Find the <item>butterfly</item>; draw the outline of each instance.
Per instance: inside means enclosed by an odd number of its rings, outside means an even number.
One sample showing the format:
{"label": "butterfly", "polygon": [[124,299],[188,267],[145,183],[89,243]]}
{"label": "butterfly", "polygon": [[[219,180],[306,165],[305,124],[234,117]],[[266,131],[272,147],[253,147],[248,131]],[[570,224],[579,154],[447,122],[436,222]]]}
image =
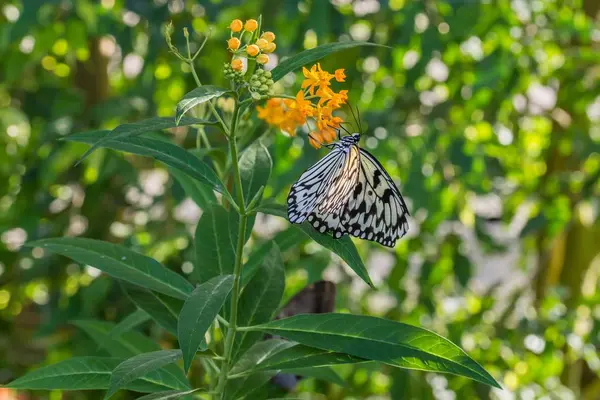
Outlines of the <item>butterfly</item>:
{"label": "butterfly", "polygon": [[323,158],[303,173],[291,189],[287,198],[288,218],[290,222],[299,224],[307,221],[320,233],[330,233],[337,239],[347,234],[363,239],[377,242],[385,246],[393,247],[398,239],[405,235],[408,230],[407,216],[410,215],[400,192],[384,168],[375,157],[358,145],[361,136],[358,132],[342,137],[336,142],[325,146],[332,150]]}

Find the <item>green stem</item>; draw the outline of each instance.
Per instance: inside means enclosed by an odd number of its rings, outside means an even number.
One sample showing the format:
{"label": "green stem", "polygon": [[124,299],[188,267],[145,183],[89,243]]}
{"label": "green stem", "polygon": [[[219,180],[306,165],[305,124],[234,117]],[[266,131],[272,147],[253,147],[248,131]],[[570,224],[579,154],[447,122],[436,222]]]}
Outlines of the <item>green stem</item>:
{"label": "green stem", "polygon": [[233,349],[237,327],[237,322],[238,304],[240,292],[240,281],[242,265],[242,259],[247,221],[246,205],[242,190],[236,134],[235,130],[239,114],[239,104],[236,104],[231,121],[231,128],[229,138],[230,153],[233,170],[235,184],[238,198],[239,216],[239,225],[234,268],[234,281],[231,296],[231,304],[229,324],[225,340],[224,351],[220,374],[216,390],[218,398],[223,399],[225,386],[227,381],[229,371],[232,363]]}

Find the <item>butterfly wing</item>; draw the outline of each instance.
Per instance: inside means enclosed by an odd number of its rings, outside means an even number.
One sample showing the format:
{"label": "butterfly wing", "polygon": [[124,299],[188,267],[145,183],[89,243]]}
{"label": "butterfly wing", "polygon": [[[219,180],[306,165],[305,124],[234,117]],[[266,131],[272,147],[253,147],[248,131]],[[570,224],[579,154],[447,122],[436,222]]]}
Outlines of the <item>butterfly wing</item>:
{"label": "butterfly wing", "polygon": [[348,201],[350,194],[356,185],[358,181],[360,169],[360,148],[356,145],[352,145],[347,148],[347,153],[343,169],[332,179],[329,188],[318,203],[318,206],[309,215],[307,219],[313,226],[317,230],[322,233],[331,232],[337,239],[347,232],[341,224],[341,217],[345,206]]}
{"label": "butterfly wing", "polygon": [[323,195],[329,189],[331,181],[342,170],[346,158],[344,152],[338,148],[335,148],[318,162],[303,173],[299,179],[292,187],[288,195],[287,201],[288,207],[288,217],[291,223],[302,223],[315,208]]}
{"label": "butterfly wing", "polygon": [[408,229],[407,215],[409,215],[407,207],[398,189],[381,164],[366,150],[360,149],[360,171],[357,183],[351,193],[341,218],[341,224],[350,235],[364,239],[375,241],[385,246],[393,247],[397,239],[405,235]]}

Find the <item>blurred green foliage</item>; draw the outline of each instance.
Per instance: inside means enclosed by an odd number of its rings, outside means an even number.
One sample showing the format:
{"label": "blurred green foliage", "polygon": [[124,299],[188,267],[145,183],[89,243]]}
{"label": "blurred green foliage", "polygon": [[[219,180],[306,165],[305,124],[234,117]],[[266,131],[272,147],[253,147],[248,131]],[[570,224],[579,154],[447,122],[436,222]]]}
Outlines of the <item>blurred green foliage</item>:
{"label": "blurred green foliage", "polygon": [[[81,130],[107,129],[146,117],[174,115],[176,102],[195,85],[188,67],[169,53],[160,30],[170,20],[175,25],[174,44],[183,49],[182,27],[187,27],[197,43],[210,28],[213,33],[197,63],[201,81],[222,85],[229,21],[263,15],[264,27],[276,33],[278,58],[336,40],[366,40],[392,47],[353,49],[322,60],[327,69],[345,68],[351,104],[359,107],[366,138],[363,144],[379,158],[393,177],[399,178],[413,217],[409,234],[393,251],[365,242],[356,242],[378,289],[373,291],[315,244],[289,247],[284,254],[287,268],[286,296],[322,277],[338,282],[337,310],[381,316],[427,327],[459,344],[506,388],[503,392],[462,378],[389,369],[370,363],[337,368],[350,385],[342,387],[308,378],[296,390],[313,392],[314,398],[355,399],[378,395],[394,399],[512,399],[571,398],[594,399],[600,398],[600,224],[598,220],[600,185],[600,3],[594,0],[429,0],[235,1],[131,0],[4,1],[0,7],[0,355],[0,385],[33,368],[95,351],[95,345],[68,322],[90,317],[118,322],[135,308],[115,283],[92,268],[47,255],[40,249],[21,248],[25,240],[70,235],[120,242],[186,274],[192,274],[194,255],[191,239],[200,211],[185,195],[181,182],[152,160],[101,149],[74,168],[87,146],[58,140]],[[274,165],[272,182],[265,195],[283,200],[291,183],[321,155],[309,146],[303,133],[291,139],[260,124],[255,135],[267,134]],[[274,217],[258,216],[252,238],[255,247],[277,234],[278,243],[291,233]],[[183,127],[172,130],[171,140],[190,149],[195,146],[197,131]],[[176,339],[152,323],[141,325],[153,337],[167,346]],[[217,160],[226,143],[214,128],[205,128]],[[298,80],[292,74],[283,80],[280,89],[295,89]],[[90,393],[79,393],[67,398],[89,398]]]}

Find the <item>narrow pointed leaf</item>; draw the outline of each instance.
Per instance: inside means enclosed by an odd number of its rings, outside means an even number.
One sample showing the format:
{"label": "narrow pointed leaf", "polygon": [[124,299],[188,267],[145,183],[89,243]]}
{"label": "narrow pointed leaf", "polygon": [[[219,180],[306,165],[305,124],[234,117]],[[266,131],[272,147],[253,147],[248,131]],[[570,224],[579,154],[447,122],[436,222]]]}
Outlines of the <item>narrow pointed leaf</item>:
{"label": "narrow pointed leaf", "polygon": [[195,106],[221,96],[226,93],[231,92],[231,90],[211,85],[205,85],[192,90],[186,94],[184,96],[177,104],[175,120],[177,125],[181,125],[184,114]]}
{"label": "narrow pointed leaf", "polygon": [[[80,357],[68,359],[51,365],[38,368],[15,380],[5,387],[14,389],[45,390],[103,390],[108,389],[112,371],[124,360],[120,358],[102,357]],[[154,392],[161,390],[173,389],[173,387],[156,381],[156,372],[140,378],[129,383],[124,388],[139,392]]]}
{"label": "narrow pointed leaf", "polygon": [[174,335],[177,335],[177,319],[182,306],[183,306],[183,301],[174,299],[168,305],[152,291],[131,285],[124,285],[124,288],[131,301],[138,307],[143,310],[155,321],[162,327]]}
{"label": "narrow pointed leaf", "polygon": [[280,339],[270,339],[268,340],[258,342],[253,345],[243,354],[230,370],[230,375],[235,375],[254,370],[256,367],[261,365],[275,355],[298,344],[296,343]]}
{"label": "narrow pointed leaf", "polygon": [[[101,142],[100,146],[120,151],[151,157],[166,164],[168,166],[179,170],[193,178],[211,187],[215,190],[230,198],[230,196],[225,187],[216,174],[209,166],[187,150],[169,142],[141,137],[123,137],[117,140],[112,139]],[[65,140],[90,144],[98,142],[98,137],[102,135],[107,136],[106,132],[93,135],[84,133],[72,135],[65,138]]]}
{"label": "narrow pointed leaf", "polygon": [[[193,273],[195,278],[201,282],[205,282],[216,276],[229,274],[233,273],[239,226],[239,216],[234,210],[226,210],[222,206],[215,204],[204,211],[197,225],[194,239],[196,254],[196,264]],[[255,218],[254,216],[247,219],[246,240],[250,235]]]}
{"label": "narrow pointed leaf", "polygon": [[266,186],[271,174],[272,166],[272,159],[266,147],[259,142],[255,142],[244,151],[241,156],[239,162],[240,173],[245,201],[245,204],[249,204],[250,202],[259,191],[260,188]]}
{"label": "narrow pointed leaf", "polygon": [[113,338],[117,337],[133,329],[149,320],[150,320],[150,316],[145,311],[141,309],[137,309],[126,317],[120,322],[109,332],[109,336]]}
{"label": "narrow pointed leaf", "polygon": [[[151,132],[171,128],[178,126],[184,126],[196,124],[202,125],[207,124],[214,124],[210,121],[193,118],[186,118],[176,122],[172,118],[162,117],[154,117],[151,118],[121,125],[108,132],[104,137],[98,137],[96,141],[89,150],[86,151],[79,161],[79,163],[89,156],[93,151],[102,146],[105,141],[110,140],[119,140],[125,138],[142,134],[147,132]],[[93,131],[97,133],[99,131]]]}
{"label": "narrow pointed leaf", "polygon": [[192,285],[183,277],[161,265],[158,261],[119,245],[97,240],[82,238],[63,237],[59,238],[45,239],[29,243],[29,246],[39,247],[70,258],[83,264],[87,264],[97,268],[116,278],[178,298],[186,299],[193,289]]}
{"label": "narrow pointed leaf", "polygon": [[427,330],[398,322],[367,316],[330,313],[332,314],[304,314],[269,322],[249,329],[282,336],[308,346],[349,354],[361,358],[383,362],[397,367],[438,372],[444,372],[467,377],[494,387],[500,387],[494,378],[457,346],[441,336]]}
{"label": "narrow pointed leaf", "polygon": [[[258,270],[254,277],[246,286],[240,298],[238,308],[238,324],[242,326],[254,325],[269,321],[280,304],[283,294],[285,286],[285,275],[283,267],[283,261],[279,250],[276,244],[272,243],[271,248],[265,257],[261,266]],[[236,337],[236,341],[234,359],[258,340],[263,334],[259,332],[240,332]]]}
{"label": "narrow pointed leaf", "polygon": [[191,394],[200,390],[201,389],[194,389],[186,391],[165,391],[161,392],[153,393],[137,398],[137,400],[173,400]]}
{"label": "narrow pointed leaf", "polygon": [[254,369],[259,370],[286,370],[303,368],[328,366],[342,364],[365,362],[366,360],[362,358],[352,356],[348,354],[329,351],[294,343],[294,344],[272,355],[255,365]]}
{"label": "narrow pointed leaf", "polygon": [[349,41],[347,42],[339,42],[324,44],[308,50],[303,51],[279,63],[277,67],[272,70],[272,79],[276,82],[285,76],[287,73],[292,72],[308,64],[311,64],[323,58],[328,55],[344,50],[360,46],[379,46],[378,44],[360,41]]}
{"label": "narrow pointed leaf", "polygon": [[347,386],[346,382],[331,368],[326,366],[324,367],[307,367],[303,368],[291,369],[287,370],[286,373],[317,379],[323,381],[330,382],[343,387]]}
{"label": "narrow pointed leaf", "polygon": [[[374,287],[367,270],[361,259],[355,246],[352,241],[348,236],[344,236],[338,239],[334,239],[331,235],[324,234],[316,231],[311,225],[306,222],[301,224],[292,224],[292,226],[301,231],[316,242],[340,256],[356,274],[372,287]],[[260,207],[258,211],[268,214],[278,216],[287,219],[287,211],[285,206],[277,204],[268,204]]]}
{"label": "narrow pointed leaf", "polygon": [[162,350],[154,352],[140,354],[122,362],[113,371],[110,380],[109,388],[104,399],[110,398],[115,392],[124,387],[131,382],[149,373],[174,362],[181,358],[181,350]]}
{"label": "narrow pointed leaf", "polygon": [[177,169],[173,168],[169,168],[169,172],[177,181],[180,184],[184,191],[200,208],[205,209],[213,204],[217,204],[217,199],[212,188],[199,182]]}
{"label": "narrow pointed leaf", "polygon": [[[162,350],[156,342],[138,332],[134,331],[125,332],[118,337],[114,338],[109,335],[110,331],[114,328],[115,324],[107,322],[91,320],[79,320],[72,323],[87,333],[94,341],[94,342],[107,351],[111,356],[121,358],[121,361],[139,354]],[[152,372],[147,376],[154,382],[161,385],[163,390],[172,389],[185,390],[189,389],[189,384],[182,370],[177,365],[168,365],[157,371]]]}
{"label": "narrow pointed leaf", "polygon": [[183,353],[184,364],[184,368],[187,373],[195,354],[206,332],[219,312],[231,290],[233,285],[233,275],[225,275],[216,277],[198,286],[184,305],[179,316],[178,323],[178,336],[180,347]]}
{"label": "narrow pointed leaf", "polygon": [[290,228],[276,234],[274,238],[261,244],[252,252],[242,270],[242,286],[245,286],[252,278],[258,269],[262,264],[264,258],[268,253],[272,246],[272,242],[276,243],[282,253],[288,250],[307,236],[299,230],[294,228]]}

